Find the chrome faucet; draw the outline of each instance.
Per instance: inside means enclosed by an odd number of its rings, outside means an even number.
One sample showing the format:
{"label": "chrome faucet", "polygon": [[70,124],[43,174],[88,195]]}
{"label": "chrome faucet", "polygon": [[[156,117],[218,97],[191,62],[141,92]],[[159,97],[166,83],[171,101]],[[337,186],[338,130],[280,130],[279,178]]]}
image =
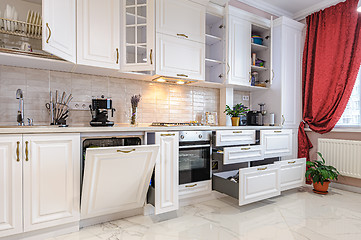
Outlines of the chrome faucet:
{"label": "chrome faucet", "polygon": [[24,106],[23,91],[21,89],[17,89],[16,94],[16,99],[19,99],[19,108],[17,114],[17,121],[19,126],[23,126],[25,125],[24,122]]}

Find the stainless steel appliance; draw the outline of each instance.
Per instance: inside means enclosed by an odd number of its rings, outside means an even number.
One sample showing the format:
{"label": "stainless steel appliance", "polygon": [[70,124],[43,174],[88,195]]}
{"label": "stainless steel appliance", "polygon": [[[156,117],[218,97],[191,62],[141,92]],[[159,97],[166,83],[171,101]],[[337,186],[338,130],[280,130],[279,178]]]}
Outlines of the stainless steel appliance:
{"label": "stainless steel appliance", "polygon": [[211,179],[211,145],[212,131],[180,131],[179,134],[179,185],[194,182],[202,181]]}
{"label": "stainless steel appliance", "polygon": [[89,106],[92,115],[92,119],[90,123],[90,125],[95,127],[100,126],[113,126],[114,122],[108,120],[108,111],[111,111],[111,115],[113,118],[113,114],[115,110],[112,106],[112,100],[109,98],[105,98],[103,94],[100,98],[93,98],[92,101],[92,105]]}
{"label": "stainless steel appliance", "polygon": [[256,126],[263,126],[264,124],[264,116],[266,115],[267,111],[264,109],[265,103],[261,103],[257,105],[261,106],[259,111],[256,110],[250,111],[247,113],[247,125]]}

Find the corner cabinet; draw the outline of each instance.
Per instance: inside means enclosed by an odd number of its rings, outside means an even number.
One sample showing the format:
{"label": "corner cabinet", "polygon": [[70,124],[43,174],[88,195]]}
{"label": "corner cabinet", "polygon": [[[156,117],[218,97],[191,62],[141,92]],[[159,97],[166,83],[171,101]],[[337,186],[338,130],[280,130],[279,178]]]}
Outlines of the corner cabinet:
{"label": "corner cabinet", "polygon": [[82,65],[114,69],[119,69],[120,47],[120,9],[119,0],[96,1],[88,0],[77,0],[77,64]]}
{"label": "corner cabinet", "polygon": [[4,172],[0,176],[0,199],[2,204],[0,206],[0,237],[8,236],[61,225],[79,221],[79,208],[80,164],[79,160],[80,154],[80,138],[79,134],[61,134],[53,135],[49,134],[35,135],[0,135],[0,165]]}

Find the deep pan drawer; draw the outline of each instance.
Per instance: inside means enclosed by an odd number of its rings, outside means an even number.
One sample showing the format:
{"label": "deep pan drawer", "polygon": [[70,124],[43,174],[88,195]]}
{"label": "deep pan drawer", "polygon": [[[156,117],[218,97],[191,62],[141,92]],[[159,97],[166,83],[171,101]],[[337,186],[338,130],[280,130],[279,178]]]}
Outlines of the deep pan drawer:
{"label": "deep pan drawer", "polygon": [[[280,170],[278,164],[272,164],[268,165],[249,168],[245,168],[233,171],[224,172],[218,173],[213,174],[212,183],[212,189],[225,194],[226,194],[235,198],[239,199],[239,204],[240,206],[265,199],[276,196],[280,195]],[[234,182],[228,179],[238,173],[239,171],[239,182]]]}
{"label": "deep pan drawer", "polygon": [[240,145],[255,144],[256,132],[255,130],[223,130],[221,131],[216,131],[215,140],[216,146],[231,146]]}
{"label": "deep pan drawer", "polygon": [[215,155],[215,159],[219,159],[222,158],[223,160],[223,164],[225,165],[229,164],[233,164],[252,161],[259,160],[263,159],[262,148],[262,147],[258,145],[253,145],[255,146],[234,147],[226,147],[221,150],[215,151],[213,154]]}

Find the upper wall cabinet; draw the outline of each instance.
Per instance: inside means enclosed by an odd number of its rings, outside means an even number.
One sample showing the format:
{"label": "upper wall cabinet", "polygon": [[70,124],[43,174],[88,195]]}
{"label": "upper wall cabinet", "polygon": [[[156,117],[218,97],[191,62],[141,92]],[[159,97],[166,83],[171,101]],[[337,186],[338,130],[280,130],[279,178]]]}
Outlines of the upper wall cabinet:
{"label": "upper wall cabinet", "polygon": [[186,0],[159,0],[157,3],[157,17],[156,21],[157,25],[156,30],[157,32],[191,40],[198,42],[205,43],[205,7],[199,4]]}
{"label": "upper wall cabinet", "polygon": [[48,52],[68,61],[75,63],[76,61],[76,0],[64,0],[60,1],[56,0],[42,0],[42,13],[43,17],[42,30],[42,45],[43,50]]}
{"label": "upper wall cabinet", "polygon": [[125,72],[134,71],[155,71],[155,51],[154,46],[155,40],[155,19],[154,0],[121,0],[121,51],[120,56],[121,71]]}
{"label": "upper wall cabinet", "polygon": [[91,66],[114,69],[119,69],[120,46],[120,9],[119,0],[109,0],[105,1],[91,0],[78,0],[77,3],[77,63],[83,65]]}

